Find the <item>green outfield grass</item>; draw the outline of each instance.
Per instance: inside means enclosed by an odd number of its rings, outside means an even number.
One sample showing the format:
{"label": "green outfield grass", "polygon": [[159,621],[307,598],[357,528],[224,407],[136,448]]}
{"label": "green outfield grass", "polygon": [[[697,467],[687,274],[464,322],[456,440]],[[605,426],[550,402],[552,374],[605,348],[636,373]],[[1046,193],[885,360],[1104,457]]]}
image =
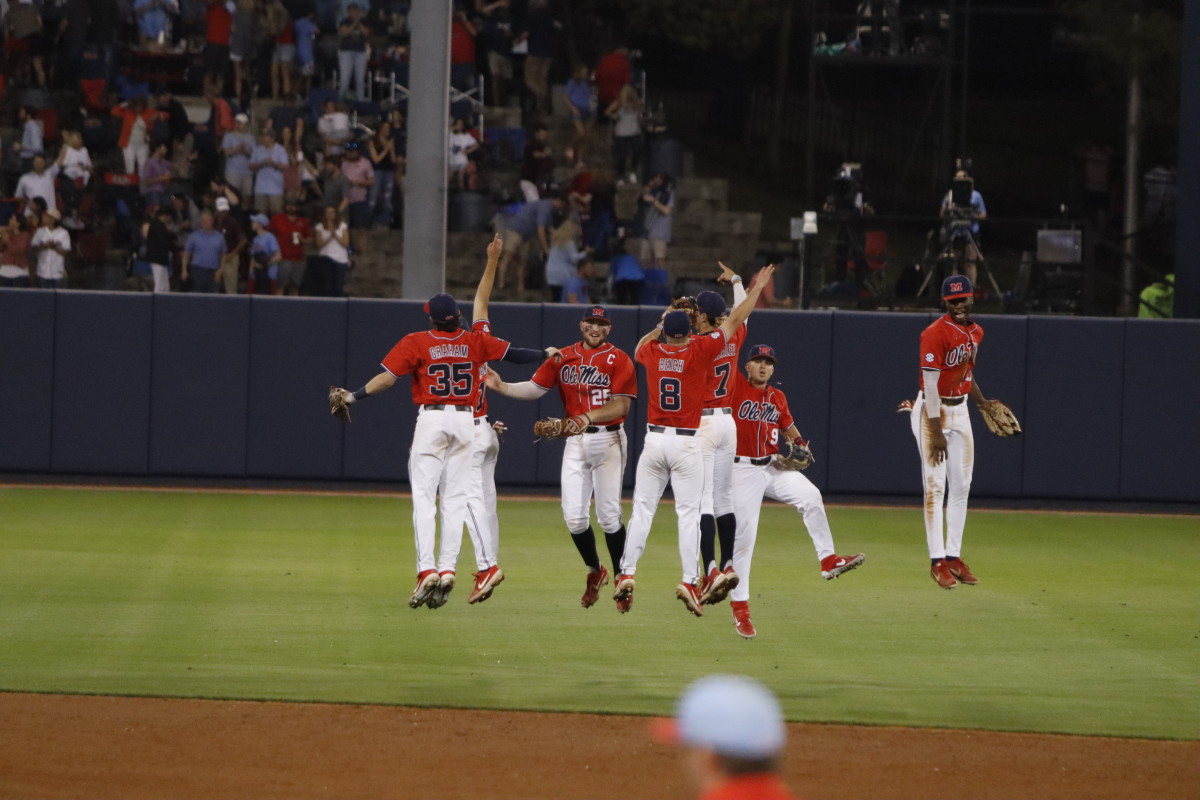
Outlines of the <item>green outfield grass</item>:
{"label": "green outfield grass", "polygon": [[[409,500],[376,496],[0,489],[0,690],[351,702],[664,715],[685,682],[716,670],[751,674],[777,690],[792,720],[1200,739],[1200,522],[1195,517],[972,512],[964,554],[983,584],[944,592],[929,579],[919,509],[832,508],[830,513],[839,552],[866,551],[866,565],[834,582],[824,581],[798,515],[779,506],[764,510],[753,577],[751,608],[760,636],[748,642],[735,635],[727,603],[692,618],[672,595],[679,571],[672,505],[661,508],[640,572],[633,611],[619,616],[607,594],[592,610],[578,607],[584,574],[553,501],[512,500],[501,503],[502,565],[509,577],[488,602],[469,607],[462,587],[442,610],[410,610],[405,604],[415,576]],[[472,572],[473,553],[465,540],[459,574]]]}

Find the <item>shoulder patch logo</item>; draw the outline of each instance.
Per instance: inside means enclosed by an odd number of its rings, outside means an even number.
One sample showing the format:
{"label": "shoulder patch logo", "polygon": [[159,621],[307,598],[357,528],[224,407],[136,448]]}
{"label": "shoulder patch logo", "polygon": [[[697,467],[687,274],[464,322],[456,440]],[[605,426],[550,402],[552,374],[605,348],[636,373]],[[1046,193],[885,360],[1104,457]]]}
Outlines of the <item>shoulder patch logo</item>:
{"label": "shoulder patch logo", "polygon": [[927,353],[924,358],[926,362],[931,363],[934,361],[934,355],[931,353]]}

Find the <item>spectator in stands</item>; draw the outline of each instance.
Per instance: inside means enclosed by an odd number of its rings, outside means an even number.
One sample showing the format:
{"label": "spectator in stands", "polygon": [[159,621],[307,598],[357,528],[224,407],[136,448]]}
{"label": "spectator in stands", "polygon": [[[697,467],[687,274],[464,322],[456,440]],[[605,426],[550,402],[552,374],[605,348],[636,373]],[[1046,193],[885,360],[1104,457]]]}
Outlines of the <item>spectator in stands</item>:
{"label": "spectator in stands", "polygon": [[36,233],[37,229],[43,226],[46,213],[48,209],[47,201],[42,196],[36,196],[31,199],[26,207],[25,214],[29,231]]}
{"label": "spectator in stands", "polygon": [[562,302],[572,304],[590,304],[590,281],[593,271],[593,261],[589,256],[582,259],[577,266],[577,273],[568,283],[564,289]]}
{"label": "spectator in stands", "polygon": [[233,95],[246,101],[243,106],[249,108],[249,100],[257,94],[254,87],[255,69],[254,64],[258,51],[260,24],[257,0],[234,0],[229,57],[233,66]]}
{"label": "spectator in stands", "polygon": [[20,155],[21,172],[28,172],[32,164],[33,158],[40,154],[44,154],[44,132],[43,123],[37,117],[37,110],[32,106],[21,106],[18,110],[18,121],[21,126],[21,141],[16,147]]}
{"label": "spectator in stands", "polygon": [[315,20],[315,10],[310,6],[306,6],[299,17],[294,20],[295,64],[297,75],[297,97],[307,97],[311,89],[313,77],[315,73],[315,64],[314,43],[318,29]]}
{"label": "spectator in stands", "polygon": [[546,126],[540,124],[535,126],[526,144],[519,185],[527,202],[532,202],[547,194],[554,177],[555,163],[549,143],[549,135]]}
{"label": "spectator in stands", "polygon": [[302,163],[304,159],[303,151],[291,127],[284,127],[279,129],[279,142],[288,157],[288,165],[283,169],[284,181],[284,191],[285,199],[288,194],[299,194],[302,190]]}
{"label": "spectator in stands", "polygon": [[672,178],[664,173],[658,173],[645,185],[639,202],[642,219],[642,231],[643,239],[641,257],[642,262],[653,268],[667,270],[667,250],[672,234],[672,215],[675,203],[674,182]]}
{"label": "spectator in stands", "polygon": [[167,158],[168,144],[164,141],[159,141],[154,144],[151,152],[151,156],[143,166],[139,181],[141,193],[147,207],[166,204],[171,195],[171,183],[175,176],[175,169],[173,163]]}
{"label": "spectator in stands", "polygon": [[322,115],[317,124],[317,131],[322,143],[325,157],[341,155],[343,146],[352,138],[352,131],[349,117],[334,100],[327,100],[324,105]]}
{"label": "spectator in stands", "polygon": [[639,305],[645,281],[645,275],[640,264],[637,259],[626,251],[623,238],[613,249],[613,256],[609,268],[609,274],[614,298],[617,304],[624,305]]}
{"label": "spectator in stands", "polygon": [[545,282],[551,293],[552,302],[563,302],[565,289],[577,275],[579,264],[588,257],[589,251],[578,246],[581,233],[580,225],[574,218],[568,217],[564,222],[552,231],[551,238],[551,246],[546,260],[545,273]]}
{"label": "spectator in stands", "polygon": [[32,234],[23,215],[13,214],[6,225],[0,229],[0,287],[19,288],[30,287],[29,263]]}
{"label": "spectator in stands", "polygon": [[491,2],[484,0],[476,0],[476,9],[482,16],[480,36],[486,49],[488,74],[490,79],[491,105],[503,106],[514,74],[512,53],[513,43],[513,28],[509,12],[510,0],[495,0]]}
{"label": "spectator in stands", "polygon": [[176,193],[172,198],[171,208],[172,212],[172,219],[170,224],[173,225],[177,234],[187,234],[200,228],[200,209],[186,193]]}
{"label": "spectator in stands", "polygon": [[247,290],[249,294],[276,294],[277,265],[283,258],[277,238],[268,228],[270,219],[265,215],[260,213],[251,216],[251,226],[254,236],[250,246],[250,271],[247,281]]}
{"label": "spectator in stands", "polygon": [[[212,212],[205,210],[200,214],[200,228],[188,235],[181,259],[181,279],[186,284],[190,281],[191,290],[202,293],[216,293],[219,274],[225,257],[226,237],[214,228],[214,218]],[[236,286],[236,264],[234,273]]]}
{"label": "spectator in stands", "polygon": [[255,139],[249,128],[249,117],[242,112],[235,116],[235,129],[225,134],[221,142],[221,149],[225,156],[225,164],[224,175],[226,183],[238,191],[242,197],[248,198],[253,194],[254,174],[250,167],[250,159],[254,152],[256,145]]}
{"label": "spectator in stands", "polygon": [[32,67],[33,72],[33,85],[45,87],[46,79],[43,59],[44,55],[42,35],[43,23],[40,9],[30,0],[10,0],[4,22],[8,39],[7,43],[8,69],[14,82],[20,84],[30,84],[27,70]]}
{"label": "spectator in stands", "polygon": [[340,168],[350,184],[346,192],[348,221],[352,236],[351,244],[355,251],[362,253],[365,249],[364,233],[371,225],[371,209],[369,201],[369,192],[375,181],[375,172],[370,160],[362,157],[361,147],[357,141],[346,144],[345,157]]}
{"label": "spectator in stands", "polygon": [[[222,253],[215,279],[220,281],[225,293],[231,295],[237,294],[242,255],[248,243],[241,224],[231,212],[230,201],[224,197],[218,197],[215,202],[216,213],[211,222],[210,227],[222,236]],[[204,215],[208,211],[201,211],[201,230],[204,230]]]}
{"label": "spectator in stands", "polygon": [[304,282],[306,263],[305,246],[313,240],[309,220],[298,213],[299,205],[296,197],[290,195],[285,198],[284,213],[275,215],[270,221],[270,230],[275,235],[282,257],[277,264],[276,294],[299,295]]}
{"label": "spectator in stands", "polygon": [[320,207],[314,216],[322,216],[324,207],[331,206],[338,210],[339,214],[344,212],[349,203],[349,197],[350,182],[341,169],[342,160],[337,157],[327,157],[322,164],[321,197]]}
{"label": "spectator in stands", "polygon": [[191,130],[191,124],[184,106],[175,98],[170,90],[164,87],[159,90],[156,99],[156,108],[160,113],[160,119],[166,119],[170,142],[176,147],[183,145],[184,141]]}
{"label": "spectator in stands", "polygon": [[143,47],[163,49],[166,45],[170,20],[169,14],[179,14],[180,10],[177,0],[134,0],[133,10],[136,17],[140,43]]}
{"label": "spectator in stands", "polygon": [[271,99],[291,99],[293,94],[293,65],[296,55],[294,27],[292,18],[281,0],[266,0],[265,14],[266,28],[272,35],[274,46],[271,65]]}
{"label": "spectator in stands", "polygon": [[617,100],[622,89],[632,81],[632,68],[628,55],[628,48],[622,44],[602,56],[597,65],[594,76],[597,93],[598,109],[606,109]]}
{"label": "spectator in stands", "polygon": [[320,269],[319,281],[322,296],[343,297],[343,287],[346,273],[349,268],[349,230],[347,224],[342,221],[337,207],[331,205],[324,208],[322,221],[315,226],[313,234],[315,243],[318,248]]}
{"label": "spectator in stands", "polygon": [[88,43],[96,48],[101,61],[111,68],[114,63],[114,52],[118,29],[122,23],[122,17],[119,12],[117,0],[89,0],[90,16],[87,37]]}
{"label": "spectator in stands", "polygon": [[592,248],[597,259],[608,260],[610,238],[616,234],[616,184],[612,170],[606,167],[599,167],[593,171],[589,189],[590,197],[590,216],[588,222],[584,227],[584,243]]}
{"label": "spectator in stands", "polygon": [[385,119],[379,126],[368,144],[368,157],[374,169],[375,182],[370,188],[368,201],[373,217],[373,226],[381,228],[390,228],[394,220],[394,215],[392,198],[396,183],[397,158],[391,122]]}
{"label": "spectator in stands", "polygon": [[59,225],[61,214],[56,208],[48,208],[43,219],[43,226],[37,229],[32,237],[30,249],[37,257],[37,273],[39,286],[43,288],[65,288],[67,279],[66,260],[71,251],[71,241],[69,233]]}
{"label": "spectator in stands", "polygon": [[223,94],[231,56],[231,44],[234,6],[232,0],[207,0],[206,21],[206,43],[204,52],[205,70],[205,89],[216,95]]}
{"label": "spectator in stands", "polygon": [[289,163],[288,154],[281,145],[277,143],[274,131],[269,128],[263,131],[259,144],[252,153],[249,167],[255,173],[254,188],[254,208],[259,211],[270,214],[281,212],[283,207],[284,179],[283,170],[287,168]]}
{"label": "spectator in stands", "polygon": [[59,170],[57,164],[47,167],[45,156],[40,154],[33,158],[31,170],[20,177],[14,195],[16,199],[23,201],[25,214],[29,216],[31,212],[30,201],[34,198],[42,198],[50,208],[56,205],[55,180]]}
{"label": "spectator in stands", "polygon": [[170,291],[170,264],[178,245],[176,234],[170,227],[174,216],[172,205],[166,202],[156,208],[142,225],[141,236],[145,245],[144,258],[150,264],[154,293],[166,293]]}
{"label": "spectator in stands", "polygon": [[581,159],[583,149],[586,145],[591,132],[592,116],[592,95],[593,89],[590,79],[590,71],[587,65],[581,64],[575,68],[573,77],[566,84],[563,95],[564,100],[573,120],[575,133],[569,151],[566,153],[568,160]]}
{"label": "spectator in stands", "polygon": [[642,147],[642,134],[640,122],[642,111],[642,103],[633,86],[626,83],[620,90],[616,99],[606,106],[606,115],[614,120],[613,135],[613,159],[619,185],[623,185],[626,174],[630,183],[636,184],[638,180],[637,170],[640,162]]}
{"label": "spectator in stands", "polygon": [[531,95],[530,109],[536,114],[549,114],[551,109],[549,79],[550,69],[556,49],[557,31],[559,24],[552,16],[548,0],[529,0],[528,8],[524,26],[524,31],[521,35],[527,45],[527,54],[524,67],[525,84]]}
{"label": "spectator in stands", "polygon": [[449,186],[453,189],[474,188],[470,185],[472,163],[470,159],[470,154],[478,150],[480,145],[473,135],[467,131],[465,121],[459,117],[451,121],[449,140],[448,144],[449,150],[448,156]]}
{"label": "spectator in stands", "polygon": [[450,56],[452,85],[464,91],[475,87],[475,72],[476,56],[475,39],[478,33],[478,27],[464,9],[462,0],[455,0],[451,26]]}
{"label": "spectator in stands", "polygon": [[515,257],[517,264],[517,290],[525,290],[525,276],[529,242],[536,240],[541,258],[549,257],[550,245],[549,233],[555,215],[564,213],[567,206],[566,199],[559,194],[549,198],[527,203],[513,214],[501,217],[503,240],[503,250],[497,271],[497,282],[501,289],[507,288],[506,276],[508,267]]}
{"label": "spectator in stands", "polygon": [[349,95],[351,83],[355,85],[357,92],[357,99],[364,101],[370,98],[367,82],[367,43],[371,32],[362,18],[359,2],[355,1],[349,4],[346,17],[339,22],[338,31],[339,95],[344,99]]}
{"label": "spectator in stands", "polygon": [[126,174],[138,175],[149,155],[149,146],[151,131],[155,121],[163,117],[158,110],[147,108],[147,99],[145,95],[140,95],[112,109],[112,115],[122,119],[122,128],[118,143],[123,152]]}
{"label": "spectator in stands", "polygon": [[83,145],[82,137],[78,131],[68,130],[63,133],[63,143],[55,163],[61,177],[59,183],[64,206],[69,214],[63,226],[74,229],[83,226],[78,217],[82,194],[88,186],[94,169],[88,149]]}

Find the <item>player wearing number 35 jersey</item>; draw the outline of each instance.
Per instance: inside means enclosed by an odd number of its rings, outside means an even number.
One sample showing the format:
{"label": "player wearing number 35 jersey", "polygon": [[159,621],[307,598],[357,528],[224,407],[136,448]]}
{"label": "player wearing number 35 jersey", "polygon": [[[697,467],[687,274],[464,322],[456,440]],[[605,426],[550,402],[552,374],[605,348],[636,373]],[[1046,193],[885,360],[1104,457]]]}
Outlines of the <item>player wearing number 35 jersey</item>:
{"label": "player wearing number 35 jersey", "polygon": [[[696,339],[690,338],[690,319],[685,311],[666,312],[661,325],[641,338],[634,357],[646,369],[649,425],[636,473],[633,509],[621,571],[614,596],[620,611],[628,611],[634,589],[637,564],[644,550],[658,503],[668,483],[672,486],[676,508],[682,577],[675,594],[695,616],[703,616],[698,585],[699,521],[704,479],[699,441],[696,437],[707,392],[709,368],[750,312],[774,268],[768,265],[759,274],[763,277],[714,332]],[[667,341],[658,341],[660,333]]]}

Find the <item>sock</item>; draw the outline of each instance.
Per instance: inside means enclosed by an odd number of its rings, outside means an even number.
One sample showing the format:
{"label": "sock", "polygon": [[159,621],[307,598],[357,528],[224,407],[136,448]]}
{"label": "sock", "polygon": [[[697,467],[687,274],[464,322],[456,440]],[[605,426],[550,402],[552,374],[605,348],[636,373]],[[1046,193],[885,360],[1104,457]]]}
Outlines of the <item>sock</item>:
{"label": "sock", "polygon": [[589,568],[598,571],[600,568],[600,563],[596,547],[595,537],[592,529],[590,526],[586,529],[578,533],[571,533],[572,539],[584,562]]}
{"label": "sock", "polygon": [[605,532],[606,544],[609,551],[613,566],[613,575],[621,574],[621,563],[625,546],[626,536],[626,530],[623,525],[615,532],[609,533]]}
{"label": "sock", "polygon": [[722,569],[732,564],[733,553],[736,530],[736,516],[732,513],[717,516],[716,520],[722,555]]}
{"label": "sock", "polygon": [[944,559],[931,558],[931,566],[936,565],[940,561]]}
{"label": "sock", "polygon": [[945,560],[950,561],[954,561],[959,560],[959,556],[951,556],[947,555]]}
{"label": "sock", "polygon": [[700,551],[702,562],[704,566],[704,574],[708,573],[710,566],[715,562],[715,543],[717,532],[716,521],[713,515],[703,514],[700,520]]}

